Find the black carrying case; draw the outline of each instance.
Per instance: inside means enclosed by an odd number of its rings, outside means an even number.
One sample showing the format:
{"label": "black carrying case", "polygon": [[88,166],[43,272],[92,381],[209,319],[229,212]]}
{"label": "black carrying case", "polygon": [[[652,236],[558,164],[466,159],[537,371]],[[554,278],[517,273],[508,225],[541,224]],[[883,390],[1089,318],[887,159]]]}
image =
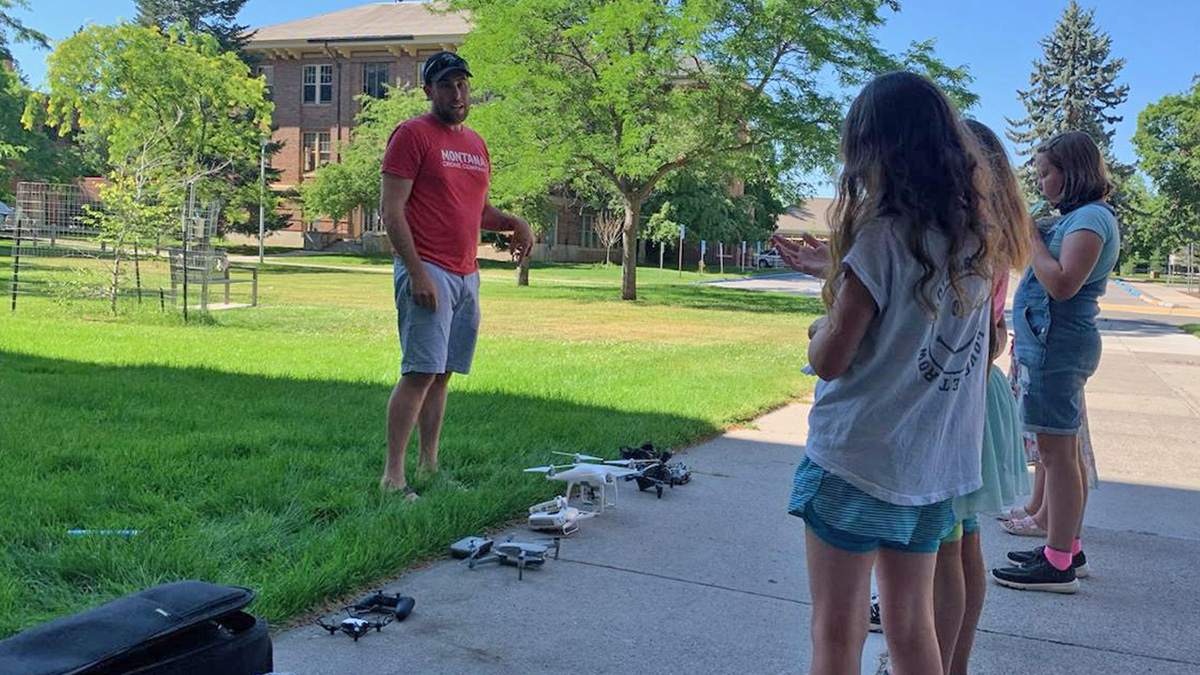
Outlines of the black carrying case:
{"label": "black carrying case", "polygon": [[163,585],[118,599],[94,609],[28,629],[0,643],[0,675],[261,675],[272,671],[272,648],[265,623],[242,610],[256,597],[250,589],[216,585],[198,581],[183,581]]}

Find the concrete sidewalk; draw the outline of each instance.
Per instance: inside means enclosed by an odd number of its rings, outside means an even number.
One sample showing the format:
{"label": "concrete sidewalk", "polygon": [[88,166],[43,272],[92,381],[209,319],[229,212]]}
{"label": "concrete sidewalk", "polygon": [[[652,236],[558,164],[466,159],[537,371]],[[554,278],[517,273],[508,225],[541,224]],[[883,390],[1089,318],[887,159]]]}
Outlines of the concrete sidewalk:
{"label": "concrete sidewalk", "polygon": [[[406,575],[386,588],[416,597],[416,611],[407,621],[355,641],[305,626],[275,636],[276,670],[306,675],[341,673],[565,673],[582,669],[605,673],[639,673],[663,670],[698,673],[802,673],[809,662],[809,597],[803,562],[803,524],[783,511],[806,431],[804,406],[797,403],[761,418],[754,429],[732,431],[681,456],[697,473],[691,484],[674,489],[661,499],[623,487],[619,507],[585,524],[580,532],[563,543],[562,557],[518,582],[515,569],[493,566],[470,570],[447,559]],[[1200,673],[1200,518],[1200,365],[1200,341],[1163,325],[1144,322],[1105,322],[1103,363],[1087,392],[1102,484],[1089,505],[1085,544],[1094,573],[1076,596],[1024,593],[990,586],[974,657],[973,674],[1054,673]],[[984,525],[985,557],[999,565],[1006,550],[1036,546],[1036,540],[1010,537],[992,520]],[[867,651],[876,654],[882,641],[873,635]]]}

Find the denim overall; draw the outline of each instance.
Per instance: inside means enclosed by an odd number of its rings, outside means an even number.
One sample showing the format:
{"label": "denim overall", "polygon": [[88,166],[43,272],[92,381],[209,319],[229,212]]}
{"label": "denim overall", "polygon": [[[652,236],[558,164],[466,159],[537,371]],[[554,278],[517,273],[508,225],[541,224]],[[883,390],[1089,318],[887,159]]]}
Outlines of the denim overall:
{"label": "denim overall", "polygon": [[[1078,431],[1084,384],[1100,365],[1101,339],[1096,321],[1099,310],[1098,300],[1106,290],[1108,276],[1086,284],[1070,299],[1059,301],[1050,297],[1030,267],[1026,272],[1015,293],[1013,314],[1014,340],[1014,357],[1022,365],[1024,394],[1021,412],[1023,426],[1027,431],[1070,436]],[[1061,221],[1039,233],[1048,246],[1059,228]]]}

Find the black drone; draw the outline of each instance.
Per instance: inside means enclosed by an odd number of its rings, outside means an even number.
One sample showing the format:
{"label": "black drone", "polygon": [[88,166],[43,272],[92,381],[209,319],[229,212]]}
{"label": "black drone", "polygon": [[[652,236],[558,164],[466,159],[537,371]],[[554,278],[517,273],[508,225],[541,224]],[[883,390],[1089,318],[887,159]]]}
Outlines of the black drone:
{"label": "black drone", "polygon": [[353,638],[355,642],[373,629],[378,632],[385,626],[394,621],[402,621],[410,615],[415,605],[415,600],[411,597],[375,592],[365,597],[356,603],[345,607],[342,611],[346,613],[345,617],[333,624],[317,617],[315,623],[332,635],[340,631]]}
{"label": "black drone", "polygon": [[636,481],[641,492],[654,487],[658,498],[662,497],[664,488],[688,483],[691,479],[691,470],[682,463],[668,463],[674,454],[668,449],[660,451],[651,443],[646,443],[637,448],[622,446],[621,451],[622,460],[614,460],[607,463],[618,463],[636,469],[639,473],[625,477],[627,481]]}

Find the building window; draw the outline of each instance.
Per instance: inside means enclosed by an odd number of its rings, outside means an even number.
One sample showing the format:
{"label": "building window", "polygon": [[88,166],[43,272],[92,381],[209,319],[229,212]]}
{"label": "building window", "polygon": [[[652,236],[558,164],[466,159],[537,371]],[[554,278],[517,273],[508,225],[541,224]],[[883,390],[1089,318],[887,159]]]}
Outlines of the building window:
{"label": "building window", "polygon": [[303,104],[325,104],[332,102],[333,86],[333,70],[332,65],[305,65],[303,71]]}
{"label": "building window", "polygon": [[599,248],[599,243],[594,228],[596,217],[594,214],[585,214],[581,216],[580,226],[580,246],[587,248]]}
{"label": "building window", "polygon": [[304,172],[311,172],[324,165],[329,163],[331,159],[330,146],[330,132],[304,132],[302,139],[303,151],[302,164]]}
{"label": "building window", "polygon": [[257,75],[264,78],[267,98],[273,100],[273,66],[269,65],[265,65],[257,67]]}
{"label": "building window", "polygon": [[417,61],[416,70],[416,77],[414,81],[414,87],[420,87],[424,85],[423,77],[423,73],[427,59],[421,59]]}
{"label": "building window", "polygon": [[363,93],[375,98],[384,98],[388,94],[385,85],[389,83],[389,64],[385,63],[367,63],[363,65]]}
{"label": "building window", "polygon": [[381,232],[385,231],[381,221],[375,208],[369,207],[364,207],[360,209],[361,217],[361,230],[365,232]]}

